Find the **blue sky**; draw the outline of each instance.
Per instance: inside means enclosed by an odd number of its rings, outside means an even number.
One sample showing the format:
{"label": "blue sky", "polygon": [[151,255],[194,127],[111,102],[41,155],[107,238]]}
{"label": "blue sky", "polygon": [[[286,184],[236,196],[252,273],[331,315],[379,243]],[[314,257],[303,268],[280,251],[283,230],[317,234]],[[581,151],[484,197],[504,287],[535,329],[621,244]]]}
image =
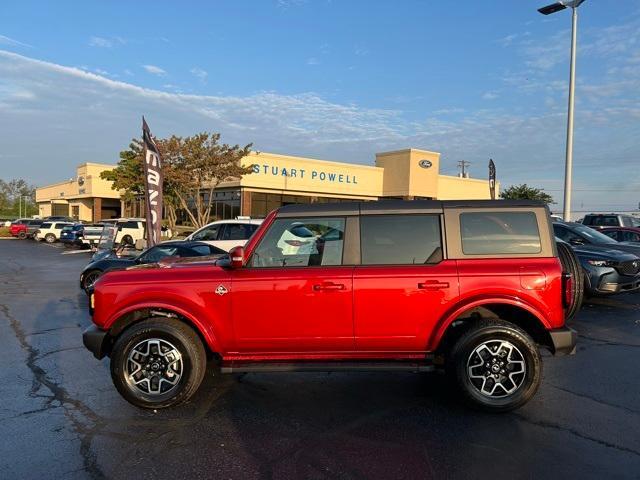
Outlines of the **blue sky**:
{"label": "blue sky", "polygon": [[[0,178],[24,177],[39,185],[71,177],[77,164],[87,161],[115,163],[119,151],[140,131],[140,116],[145,113],[155,135],[190,134],[205,130],[219,131],[228,143],[253,143],[258,150],[372,165],[375,152],[412,146],[442,152],[442,173],[455,174],[457,160],[471,161],[471,176],[485,177],[488,158],[494,158],[502,184],[527,183],[547,189],[561,206],[564,156],[570,17],[569,10],[545,18],[535,10],[546,1],[513,0],[444,2],[440,1],[376,1],[280,0],[208,2],[34,2],[25,0],[0,4]],[[640,196],[640,0],[587,0],[580,10],[575,150],[574,209],[621,209],[638,207]]]}

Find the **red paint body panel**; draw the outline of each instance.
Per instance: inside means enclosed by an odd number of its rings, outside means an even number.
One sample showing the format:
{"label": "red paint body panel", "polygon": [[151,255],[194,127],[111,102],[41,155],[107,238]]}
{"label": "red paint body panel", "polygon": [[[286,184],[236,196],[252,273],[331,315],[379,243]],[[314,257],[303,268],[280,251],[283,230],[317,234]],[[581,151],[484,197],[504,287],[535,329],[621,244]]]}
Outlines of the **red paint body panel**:
{"label": "red paint body panel", "polygon": [[424,351],[431,332],[441,317],[459,297],[458,276],[455,260],[446,260],[436,265],[418,265],[396,266],[392,265],[372,266],[357,266],[354,270],[354,323],[356,347],[358,351]]}
{"label": "red paint body panel", "polygon": [[[211,350],[218,353],[226,360],[253,360],[419,359],[436,349],[448,326],[461,314],[469,309],[489,303],[501,303],[517,306],[532,313],[546,329],[562,327],[564,323],[561,265],[557,257],[543,258],[445,260],[436,265],[406,265],[264,268],[223,268],[212,263],[174,263],[163,267],[106,273],[96,284],[94,322],[101,329],[108,330],[127,313],[144,308],[162,308],[176,312],[192,323],[201,333]],[[245,246],[247,260],[276,217],[272,212]],[[221,295],[214,293],[221,284],[228,292]]]}

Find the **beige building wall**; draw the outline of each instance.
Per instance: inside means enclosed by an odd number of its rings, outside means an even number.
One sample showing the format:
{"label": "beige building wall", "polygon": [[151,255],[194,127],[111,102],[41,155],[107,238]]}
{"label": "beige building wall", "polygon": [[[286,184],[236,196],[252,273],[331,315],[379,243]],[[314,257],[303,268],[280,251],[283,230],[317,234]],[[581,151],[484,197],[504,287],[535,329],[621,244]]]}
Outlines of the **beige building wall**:
{"label": "beige building wall", "polygon": [[[490,199],[489,182],[485,180],[440,175],[438,178],[438,200],[471,199]],[[496,198],[499,198],[500,183],[496,181]]]}

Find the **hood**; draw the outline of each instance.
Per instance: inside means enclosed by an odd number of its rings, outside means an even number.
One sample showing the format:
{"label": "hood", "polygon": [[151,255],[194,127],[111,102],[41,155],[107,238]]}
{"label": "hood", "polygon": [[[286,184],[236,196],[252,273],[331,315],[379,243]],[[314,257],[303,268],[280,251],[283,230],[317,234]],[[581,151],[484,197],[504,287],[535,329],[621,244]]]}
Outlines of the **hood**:
{"label": "hood", "polygon": [[589,244],[587,245],[573,246],[573,249],[577,256],[581,258],[593,259],[612,260],[620,262],[633,260],[638,258],[638,256],[632,253],[619,249],[617,244],[613,248],[608,247],[610,246]]}
{"label": "hood", "polygon": [[638,257],[640,257],[640,244],[636,242],[619,242],[613,245],[608,246],[616,250],[627,252],[633,254]]}

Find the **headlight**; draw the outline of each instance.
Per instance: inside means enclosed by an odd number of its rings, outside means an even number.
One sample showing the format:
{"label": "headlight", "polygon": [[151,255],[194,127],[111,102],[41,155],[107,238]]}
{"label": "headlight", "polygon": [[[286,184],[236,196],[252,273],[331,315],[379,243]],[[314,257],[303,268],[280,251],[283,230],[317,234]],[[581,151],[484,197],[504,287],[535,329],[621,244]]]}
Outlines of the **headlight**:
{"label": "headlight", "polygon": [[607,260],[587,260],[587,262],[591,265],[599,267],[612,267],[616,265],[616,262]]}

